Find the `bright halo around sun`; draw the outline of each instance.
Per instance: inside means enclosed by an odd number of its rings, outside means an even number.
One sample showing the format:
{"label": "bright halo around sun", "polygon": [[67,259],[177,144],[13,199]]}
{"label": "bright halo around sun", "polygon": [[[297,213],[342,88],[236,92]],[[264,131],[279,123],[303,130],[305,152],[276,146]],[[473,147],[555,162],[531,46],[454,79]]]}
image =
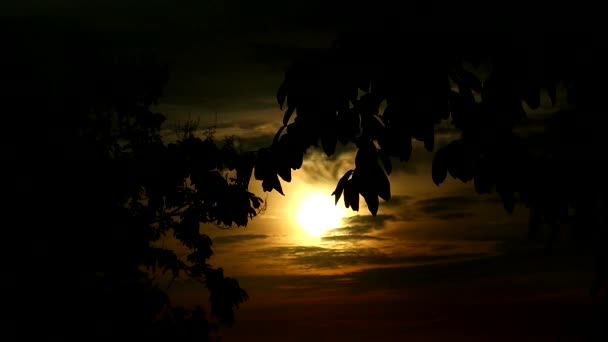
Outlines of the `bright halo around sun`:
{"label": "bright halo around sun", "polygon": [[341,204],[335,205],[334,197],[320,192],[313,192],[304,196],[297,211],[296,218],[299,225],[308,233],[315,236],[320,236],[328,230],[341,227],[342,219],[347,216],[347,212]]}

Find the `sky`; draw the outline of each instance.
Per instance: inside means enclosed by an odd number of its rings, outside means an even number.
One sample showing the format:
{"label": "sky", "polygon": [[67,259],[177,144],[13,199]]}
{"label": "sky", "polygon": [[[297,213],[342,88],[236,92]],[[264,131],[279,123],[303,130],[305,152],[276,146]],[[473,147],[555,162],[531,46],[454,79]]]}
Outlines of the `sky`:
{"label": "sky", "polygon": [[[433,184],[429,170],[433,155],[417,143],[409,163],[397,163],[390,177],[393,198],[388,202],[381,202],[377,217],[372,217],[364,204],[358,213],[336,208],[330,195],[342,174],[354,166],[354,148],[343,146],[337,155],[329,159],[320,151],[311,149],[290,183],[283,182],[284,195],[263,192],[259,182],[252,180],[250,190],[265,199],[268,208],[245,228],[223,230],[209,224],[200,228],[213,239],[215,254],[209,263],[223,268],[227,276],[236,277],[251,297],[238,311],[236,326],[220,330],[224,341],[297,341],[420,340],[552,340],[557,336],[579,336],[590,313],[588,291],[592,278],[590,259],[585,254],[574,256],[567,246],[550,255],[543,253],[542,244],[527,241],[527,209],[518,204],[513,215],[507,215],[496,195],[477,195],[472,186],[450,178],[438,188]],[[171,140],[175,123],[190,119],[198,120],[201,128],[214,127],[217,138],[236,134],[247,148],[254,149],[269,145],[283,118],[275,97],[286,67],[294,60],[313,55],[330,46],[337,33],[359,27],[363,19],[370,23],[396,18],[407,22],[408,14],[397,15],[377,0],[374,7],[366,7],[364,2],[310,0],[305,2],[228,0],[200,1],[89,1],[51,0],[16,4],[10,9],[19,15],[42,15],[53,20],[77,22],[79,26],[118,36],[129,45],[152,49],[170,63],[170,79],[157,109],[169,117],[162,134]],[[304,211],[303,205],[310,197],[345,216],[321,230],[305,229],[297,215],[312,216],[316,213]],[[207,294],[189,282],[178,282],[171,288],[177,302],[189,304],[204,299]],[[520,130],[533,132],[551,109],[546,97],[539,111],[529,111],[530,119]],[[437,146],[441,146],[458,136],[446,123],[437,136]]]}

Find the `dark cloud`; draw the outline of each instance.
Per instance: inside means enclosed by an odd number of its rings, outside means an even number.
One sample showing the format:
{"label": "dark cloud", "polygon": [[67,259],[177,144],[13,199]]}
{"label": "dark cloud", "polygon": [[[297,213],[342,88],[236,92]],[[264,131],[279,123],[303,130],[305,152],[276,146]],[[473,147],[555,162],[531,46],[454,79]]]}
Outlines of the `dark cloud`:
{"label": "dark cloud", "polygon": [[248,137],[240,139],[241,145],[241,149],[244,151],[254,151],[264,147],[268,147],[271,145],[274,135],[275,134],[266,134],[268,135],[263,135]]}
{"label": "dark cloud", "polygon": [[404,195],[393,195],[389,201],[382,203],[382,206],[386,208],[400,208],[404,207],[409,204],[410,204],[413,199],[413,197],[412,196]]}
{"label": "dark cloud", "polygon": [[394,265],[406,263],[424,263],[445,262],[456,259],[465,258],[475,258],[484,256],[486,254],[473,253],[429,254],[388,254],[383,252],[377,248],[362,248],[338,249],[328,248],[299,246],[301,247],[278,247],[262,249],[257,252],[265,257],[277,258],[281,258],[294,265],[302,266],[307,268],[318,269],[339,268],[348,266],[367,265]]}
{"label": "dark cloud", "polygon": [[347,226],[339,228],[332,229],[327,232],[332,236],[357,235],[365,235],[370,232],[374,230],[378,230],[383,228],[383,226],[378,226],[378,227],[367,225],[361,225],[357,226]]}
{"label": "dark cloud", "polygon": [[440,213],[456,209],[460,209],[467,206],[476,204],[480,201],[477,198],[461,196],[447,196],[443,197],[439,197],[428,199],[420,200],[415,203],[423,213],[431,214]]}
{"label": "dark cloud", "polygon": [[271,247],[258,250],[257,253],[265,256],[273,258],[285,256],[295,256],[304,254],[309,253],[315,253],[322,252],[326,250],[326,248],[314,246],[280,246],[278,247]]}
{"label": "dark cloud", "polygon": [[366,215],[359,215],[350,217],[343,219],[345,226],[328,231],[328,235],[323,239],[338,241],[355,241],[375,239],[376,240],[380,240],[381,238],[368,235],[373,231],[378,230],[382,230],[386,221],[396,219],[394,215],[381,214],[376,216]]}
{"label": "dark cloud", "polygon": [[354,225],[369,226],[374,228],[378,227],[382,227],[386,221],[394,220],[397,218],[393,215],[385,214],[380,214],[375,216],[369,215],[357,215],[343,219],[346,224],[356,226]]}
{"label": "dark cloud", "polygon": [[386,240],[385,238],[369,235],[353,234],[349,234],[347,235],[336,235],[326,236],[322,237],[322,240],[329,241],[351,242],[357,241],[370,240]]}
{"label": "dark cloud", "polygon": [[270,236],[261,234],[238,234],[240,235],[217,236],[212,239],[215,244],[233,244],[252,240],[261,239],[266,239]]}
{"label": "dark cloud", "polygon": [[[399,172],[404,174],[413,175],[418,174],[420,167],[419,161],[420,163],[419,157],[414,160],[410,159],[409,161],[401,161],[397,158],[390,157],[393,168],[393,173]],[[416,152],[412,152],[413,153],[419,154]],[[413,148],[416,150],[416,147]]]}
{"label": "dark cloud", "polygon": [[473,213],[469,212],[450,212],[452,213],[437,214],[433,216],[433,217],[444,220],[453,220],[467,218],[472,217],[475,215]]}
{"label": "dark cloud", "polygon": [[472,206],[479,204],[480,200],[479,198],[460,196],[446,196],[444,197],[440,197],[428,199],[420,200],[416,202],[417,209],[421,212],[426,215],[445,220],[450,220],[468,218],[475,215],[470,210]]}
{"label": "dark cloud", "polygon": [[[515,214],[512,217],[505,213],[500,213],[492,218],[500,222],[492,222],[489,220],[484,220],[479,217],[473,220],[468,219],[464,220],[455,220],[439,222],[428,222],[418,225],[413,225],[406,230],[395,231],[395,239],[407,239],[419,241],[430,240],[457,241],[463,241],[496,243],[497,241],[501,241],[527,237],[528,227],[527,216]],[[498,215],[505,215],[502,218]]]}

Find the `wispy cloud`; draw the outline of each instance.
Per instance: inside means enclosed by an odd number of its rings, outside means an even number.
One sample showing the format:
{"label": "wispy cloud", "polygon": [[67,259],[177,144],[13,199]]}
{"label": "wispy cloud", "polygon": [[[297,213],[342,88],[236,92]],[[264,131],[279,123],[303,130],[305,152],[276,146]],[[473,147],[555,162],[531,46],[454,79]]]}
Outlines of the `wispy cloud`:
{"label": "wispy cloud", "polygon": [[460,209],[478,203],[479,199],[471,197],[461,196],[446,196],[442,197],[439,197],[421,200],[416,202],[417,207],[424,213],[431,214],[440,213],[451,210]]}
{"label": "wispy cloud", "polygon": [[396,218],[392,215],[381,214],[376,216],[366,215],[359,215],[350,217],[343,220],[347,226],[333,229],[327,232],[327,235],[322,238],[322,240],[329,241],[352,242],[357,242],[367,240],[374,240],[378,241],[387,239],[369,234],[375,231],[382,230],[385,226],[385,222]]}
{"label": "wispy cloud", "polygon": [[354,216],[344,219],[345,223],[349,225],[355,225],[375,227],[382,227],[386,221],[395,220],[395,216],[386,214],[380,214],[376,216],[368,215],[360,215]]}
{"label": "wispy cloud", "polygon": [[282,247],[275,247],[258,250],[257,252],[260,256],[277,259],[278,258],[282,259],[289,264],[315,269],[336,269],[351,266],[381,266],[400,265],[410,263],[425,263],[444,262],[456,259],[481,257],[485,255],[484,253],[474,252],[460,252],[440,253],[441,251],[430,252],[426,249],[413,250],[409,253],[387,253],[378,248],[327,248],[312,246],[301,246],[297,247],[287,246]]}
{"label": "wispy cloud", "polygon": [[234,244],[252,240],[261,239],[266,239],[270,236],[261,234],[239,234],[237,235],[231,235],[214,237],[212,240],[214,244]]}
{"label": "wispy cloud", "polygon": [[304,181],[313,184],[336,184],[339,179],[343,176],[346,171],[354,168],[355,149],[351,146],[342,147],[331,157],[327,157],[324,152],[317,148],[310,148],[305,156],[305,160],[302,166],[301,171]]}
{"label": "wispy cloud", "polygon": [[444,220],[454,220],[467,218],[475,216],[474,215],[474,214],[470,212],[451,212],[449,213],[435,214],[433,217]]}
{"label": "wispy cloud", "polygon": [[385,240],[387,239],[371,235],[357,234],[349,234],[347,235],[334,235],[326,236],[322,237],[322,240],[329,241],[354,242],[352,241],[374,240]]}
{"label": "wispy cloud", "polygon": [[386,208],[401,208],[411,203],[414,199],[414,197],[406,195],[393,195],[390,200],[386,202],[383,202],[382,206]]}

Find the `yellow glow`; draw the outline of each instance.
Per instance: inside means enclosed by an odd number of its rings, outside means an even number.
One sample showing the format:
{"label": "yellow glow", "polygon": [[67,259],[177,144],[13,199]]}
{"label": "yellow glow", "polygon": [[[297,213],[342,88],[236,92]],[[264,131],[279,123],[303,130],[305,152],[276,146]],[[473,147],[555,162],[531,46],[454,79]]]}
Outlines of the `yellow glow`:
{"label": "yellow glow", "polygon": [[334,197],[320,192],[313,192],[308,194],[304,197],[299,205],[296,219],[299,225],[308,233],[314,236],[320,236],[328,230],[341,227],[342,219],[348,214],[340,202],[336,207]]}

